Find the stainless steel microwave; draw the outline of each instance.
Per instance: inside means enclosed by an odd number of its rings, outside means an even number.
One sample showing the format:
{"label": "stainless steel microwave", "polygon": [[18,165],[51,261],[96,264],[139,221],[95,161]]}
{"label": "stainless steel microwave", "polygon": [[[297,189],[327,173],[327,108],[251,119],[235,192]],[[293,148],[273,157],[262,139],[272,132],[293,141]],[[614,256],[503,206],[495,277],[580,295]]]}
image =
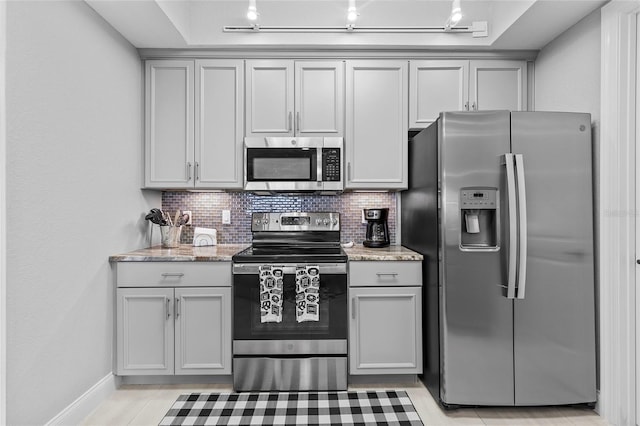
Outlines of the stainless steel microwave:
{"label": "stainless steel microwave", "polygon": [[344,154],[343,137],[247,137],[244,141],[244,186],[245,190],[257,192],[339,192],[344,189],[343,170],[343,158]]}

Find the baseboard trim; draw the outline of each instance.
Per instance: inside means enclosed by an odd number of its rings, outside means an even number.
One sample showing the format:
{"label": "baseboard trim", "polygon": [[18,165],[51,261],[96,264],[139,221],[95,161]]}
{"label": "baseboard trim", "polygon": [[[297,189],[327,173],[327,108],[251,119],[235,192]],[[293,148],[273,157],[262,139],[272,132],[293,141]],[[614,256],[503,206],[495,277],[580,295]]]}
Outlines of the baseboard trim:
{"label": "baseboard trim", "polygon": [[119,384],[119,380],[111,373],[99,381],[48,422],[47,421],[46,426],[57,426],[75,424],[79,424],[85,418],[102,402],[118,388]]}

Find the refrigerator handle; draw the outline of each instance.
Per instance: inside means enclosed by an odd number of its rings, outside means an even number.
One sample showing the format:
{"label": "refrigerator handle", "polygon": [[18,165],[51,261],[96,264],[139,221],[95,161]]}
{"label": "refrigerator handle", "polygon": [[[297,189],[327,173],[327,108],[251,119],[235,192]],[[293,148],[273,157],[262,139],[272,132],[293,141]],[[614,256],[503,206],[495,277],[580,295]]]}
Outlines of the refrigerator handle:
{"label": "refrigerator handle", "polygon": [[508,220],[509,226],[509,242],[508,265],[508,273],[507,298],[514,299],[516,295],[516,273],[517,251],[517,221],[516,198],[516,187],[514,164],[514,154],[506,153],[504,156],[506,170],[507,184],[508,208],[509,216]]}
{"label": "refrigerator handle", "polygon": [[524,167],[522,154],[515,154],[515,160],[518,192],[519,234],[519,255],[518,259],[517,290],[517,299],[525,299],[526,274],[527,260],[527,214]]}

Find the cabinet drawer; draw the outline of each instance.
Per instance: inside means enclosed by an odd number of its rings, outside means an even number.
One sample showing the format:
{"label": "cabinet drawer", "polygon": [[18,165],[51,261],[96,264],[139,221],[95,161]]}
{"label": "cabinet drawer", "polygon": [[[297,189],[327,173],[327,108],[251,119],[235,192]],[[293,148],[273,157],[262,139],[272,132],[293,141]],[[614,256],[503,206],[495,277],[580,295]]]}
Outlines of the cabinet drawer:
{"label": "cabinet drawer", "polygon": [[117,266],[117,287],[170,287],[191,286],[226,287],[231,286],[232,277],[231,268],[231,262],[119,262]]}
{"label": "cabinet drawer", "polygon": [[421,261],[353,261],[349,263],[349,281],[351,287],[384,286],[422,286],[421,265]]}

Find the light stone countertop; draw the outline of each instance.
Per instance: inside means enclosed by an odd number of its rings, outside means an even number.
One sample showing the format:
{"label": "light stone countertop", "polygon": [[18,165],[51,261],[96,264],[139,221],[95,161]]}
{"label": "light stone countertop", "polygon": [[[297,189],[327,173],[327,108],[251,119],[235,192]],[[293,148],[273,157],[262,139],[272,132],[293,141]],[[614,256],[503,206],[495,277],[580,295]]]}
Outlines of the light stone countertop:
{"label": "light stone countertop", "polygon": [[210,261],[231,261],[232,256],[249,246],[249,244],[224,244],[212,246],[205,246],[197,247],[187,244],[182,244],[177,248],[163,248],[160,246],[155,246],[141,249],[126,253],[113,255],[108,259],[112,262],[131,262],[154,261]]}
{"label": "light stone countertop", "polygon": [[347,254],[350,261],[419,261],[423,260],[423,256],[420,254],[402,246],[394,245],[382,248],[371,248],[365,247],[361,244],[357,244],[350,248],[344,248],[344,250]]}
{"label": "light stone countertop", "polygon": [[[140,249],[126,253],[113,255],[108,259],[112,262],[142,262],[165,261],[231,261],[232,256],[249,246],[248,244],[224,244],[213,246],[194,247],[188,244],[183,244],[179,247],[170,249],[157,246]],[[344,248],[350,261],[422,261],[423,256],[402,246],[394,245],[382,248],[368,248],[359,243],[350,248]]]}

